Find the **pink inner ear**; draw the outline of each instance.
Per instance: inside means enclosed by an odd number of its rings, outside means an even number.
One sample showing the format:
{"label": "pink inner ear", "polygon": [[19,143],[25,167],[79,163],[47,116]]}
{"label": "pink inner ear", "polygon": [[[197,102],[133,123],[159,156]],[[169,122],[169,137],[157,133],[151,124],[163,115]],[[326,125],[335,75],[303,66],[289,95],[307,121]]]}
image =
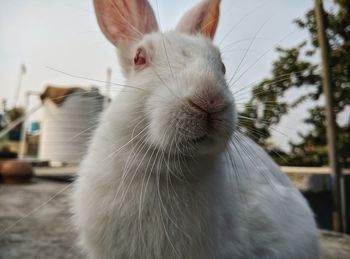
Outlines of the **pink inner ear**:
{"label": "pink inner ear", "polygon": [[215,34],[219,18],[219,12],[220,0],[204,0],[200,3],[194,7],[190,10],[182,17],[177,26],[176,29],[178,31],[190,34],[200,33],[212,39],[213,39]]}
{"label": "pink inner ear", "polygon": [[111,42],[118,47],[124,44],[128,45],[139,39],[144,34],[159,30],[158,29],[158,25],[151,7],[147,0],[94,0],[94,5],[97,18],[100,28]]}
{"label": "pink inner ear", "polygon": [[178,24],[176,28],[177,31],[193,34],[197,32],[200,31],[202,22],[204,20],[205,12],[205,6],[201,6],[201,8],[194,8],[187,12],[183,17]]}

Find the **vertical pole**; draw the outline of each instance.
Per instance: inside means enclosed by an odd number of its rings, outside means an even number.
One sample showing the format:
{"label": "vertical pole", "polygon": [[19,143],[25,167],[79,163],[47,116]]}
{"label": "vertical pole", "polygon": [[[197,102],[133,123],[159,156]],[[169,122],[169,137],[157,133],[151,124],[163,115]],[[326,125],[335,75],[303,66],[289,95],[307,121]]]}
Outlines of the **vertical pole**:
{"label": "vertical pole", "polygon": [[327,129],[328,157],[333,179],[333,226],[335,231],[343,231],[342,210],[342,201],[341,188],[342,176],[338,160],[337,152],[336,131],[335,116],[332,109],[334,101],[333,96],[332,81],[329,60],[329,47],[326,32],[325,17],[322,0],[315,0],[315,15],[317,27],[318,41],[320,47],[322,64],[322,79],[323,91],[325,98],[325,106]]}
{"label": "vertical pole", "polygon": [[23,159],[24,157],[25,151],[26,137],[26,133],[27,123],[29,115],[29,107],[28,109],[29,104],[29,100],[30,94],[26,92],[26,96],[24,108],[24,119],[22,123],[20,139],[19,154],[19,159]]}
{"label": "vertical pole", "polygon": [[15,95],[15,99],[14,102],[15,100],[14,106],[17,107],[20,93],[22,84],[23,77],[26,72],[26,66],[23,64],[21,64],[19,80],[17,86]]}

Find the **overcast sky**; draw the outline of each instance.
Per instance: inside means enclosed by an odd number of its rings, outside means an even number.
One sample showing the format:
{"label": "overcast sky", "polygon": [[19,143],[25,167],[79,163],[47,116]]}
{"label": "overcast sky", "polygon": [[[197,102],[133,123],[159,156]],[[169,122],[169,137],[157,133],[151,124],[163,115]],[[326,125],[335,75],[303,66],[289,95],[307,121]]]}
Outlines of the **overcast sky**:
{"label": "overcast sky", "polygon": [[[76,85],[88,86],[95,83],[90,81],[72,77],[50,70],[49,67],[63,71],[70,74],[101,80],[106,79],[106,68],[111,67],[113,71],[112,81],[121,83],[123,79],[120,73],[115,53],[114,47],[104,38],[97,25],[92,6],[92,0],[0,0],[0,98],[7,98],[9,105],[13,105],[15,97],[15,90],[18,83],[21,63],[25,63],[28,71],[23,79],[21,95],[19,100],[22,104],[25,91],[31,90],[40,91],[48,84],[67,86]],[[250,68],[235,85],[236,90],[244,88],[237,97],[237,102],[242,103],[248,100],[249,86],[268,75],[271,69],[271,62],[276,58],[276,54],[273,50],[277,45],[292,46],[308,38],[306,33],[297,29],[292,22],[295,18],[301,17],[312,5],[313,0],[223,0],[222,7],[222,15],[215,41],[223,51],[223,57],[228,71],[227,75],[232,75],[241,61],[246,48],[251,44],[251,37],[257,37],[238,71],[238,75]],[[173,28],[183,13],[199,0],[182,0],[172,1],[158,0],[161,29],[166,30]],[[300,122],[305,115],[306,104],[284,119],[278,129],[281,133],[275,132],[274,140],[280,147],[286,147],[290,137],[295,139],[297,131],[307,130]],[[150,0],[152,5],[158,15],[155,0]],[[290,93],[288,98],[292,98],[297,93]],[[251,65],[258,59],[260,60],[252,68]]]}

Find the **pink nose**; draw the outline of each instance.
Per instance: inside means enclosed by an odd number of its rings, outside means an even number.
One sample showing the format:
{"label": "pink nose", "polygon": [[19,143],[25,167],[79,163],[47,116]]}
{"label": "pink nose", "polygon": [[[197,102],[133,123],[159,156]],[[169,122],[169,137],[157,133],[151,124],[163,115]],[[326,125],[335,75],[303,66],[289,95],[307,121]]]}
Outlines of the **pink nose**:
{"label": "pink nose", "polygon": [[212,98],[202,99],[197,98],[199,99],[192,98],[194,99],[188,99],[188,102],[191,107],[197,110],[210,114],[218,113],[224,111],[227,107],[228,106],[226,102],[220,98],[217,98],[213,97]]}

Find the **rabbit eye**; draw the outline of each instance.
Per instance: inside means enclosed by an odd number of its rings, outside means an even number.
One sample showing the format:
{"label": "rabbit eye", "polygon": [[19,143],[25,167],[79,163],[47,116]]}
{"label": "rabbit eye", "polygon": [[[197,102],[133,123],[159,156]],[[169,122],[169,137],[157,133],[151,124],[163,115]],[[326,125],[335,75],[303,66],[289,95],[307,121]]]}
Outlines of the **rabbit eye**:
{"label": "rabbit eye", "polygon": [[224,63],[222,61],[221,64],[221,69],[224,75],[226,72],[226,68]]}
{"label": "rabbit eye", "polygon": [[144,49],[140,48],[138,49],[137,50],[136,55],[134,57],[134,64],[138,66],[146,64],[146,57]]}

